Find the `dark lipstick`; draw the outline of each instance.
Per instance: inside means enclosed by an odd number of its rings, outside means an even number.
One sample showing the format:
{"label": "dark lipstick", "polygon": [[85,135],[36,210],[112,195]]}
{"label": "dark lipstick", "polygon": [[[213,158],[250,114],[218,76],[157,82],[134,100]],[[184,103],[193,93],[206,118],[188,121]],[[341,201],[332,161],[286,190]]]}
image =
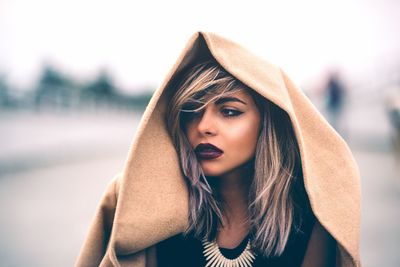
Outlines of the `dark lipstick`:
{"label": "dark lipstick", "polygon": [[223,151],[217,147],[211,144],[207,143],[202,143],[198,145],[197,145],[195,149],[195,152],[198,157],[202,159],[213,159],[217,158],[223,154]]}

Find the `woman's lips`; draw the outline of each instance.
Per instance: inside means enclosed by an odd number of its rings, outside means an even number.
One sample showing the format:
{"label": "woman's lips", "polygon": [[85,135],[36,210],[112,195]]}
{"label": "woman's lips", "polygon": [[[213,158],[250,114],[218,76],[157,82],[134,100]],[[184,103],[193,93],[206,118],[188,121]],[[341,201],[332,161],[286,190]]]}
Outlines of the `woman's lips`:
{"label": "woman's lips", "polygon": [[199,158],[204,159],[214,159],[219,157],[223,154],[222,152],[214,151],[200,151],[202,152],[197,152],[196,154]]}
{"label": "woman's lips", "polygon": [[205,144],[200,144],[195,148],[195,152],[198,158],[199,157],[201,159],[214,159],[220,157],[223,153],[224,152],[217,147],[211,144],[207,143]]}

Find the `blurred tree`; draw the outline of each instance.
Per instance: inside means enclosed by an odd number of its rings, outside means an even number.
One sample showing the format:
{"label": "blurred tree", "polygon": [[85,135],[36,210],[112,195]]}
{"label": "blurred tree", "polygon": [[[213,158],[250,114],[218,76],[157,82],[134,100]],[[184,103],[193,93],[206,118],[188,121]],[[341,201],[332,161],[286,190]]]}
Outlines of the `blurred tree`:
{"label": "blurred tree", "polygon": [[84,101],[86,106],[91,106],[97,109],[101,106],[103,108],[109,108],[113,105],[118,106],[120,101],[121,100],[116,87],[114,84],[110,74],[106,70],[102,70],[99,74],[96,79],[82,86],[81,95],[81,100]]}
{"label": "blurred tree", "polygon": [[44,105],[49,105],[57,107],[69,107],[74,96],[73,88],[75,87],[73,81],[62,74],[56,69],[50,65],[45,65],[42,72],[37,84],[35,94],[35,104],[37,108]]}
{"label": "blurred tree", "polygon": [[107,72],[103,70],[93,82],[88,84],[85,89],[86,93],[88,93],[101,98],[107,97],[111,97],[116,94],[115,93],[116,89],[110,76]]}
{"label": "blurred tree", "polygon": [[37,109],[45,107],[58,108],[73,108],[96,109],[103,108],[143,110],[147,105],[151,97],[153,90],[148,90],[144,93],[133,95],[124,94],[115,86],[112,78],[108,71],[103,69],[94,80],[84,83],[77,84],[74,80],[64,75],[51,65],[45,65],[36,85],[36,90],[32,92],[34,104]]}

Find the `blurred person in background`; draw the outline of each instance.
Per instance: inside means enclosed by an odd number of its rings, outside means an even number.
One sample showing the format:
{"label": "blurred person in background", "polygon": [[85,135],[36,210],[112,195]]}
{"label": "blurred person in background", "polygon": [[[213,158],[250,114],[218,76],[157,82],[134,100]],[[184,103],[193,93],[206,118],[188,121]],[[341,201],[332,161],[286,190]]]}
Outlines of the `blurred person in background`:
{"label": "blurred person in background", "polygon": [[344,130],[343,119],[343,111],[345,99],[345,89],[343,84],[340,80],[338,72],[332,71],[327,81],[325,89],[325,102],[327,113],[328,120],[332,126],[337,131],[343,135],[345,134]]}
{"label": "blurred person in background", "polygon": [[391,135],[392,146],[397,160],[400,161],[400,86],[393,86],[395,87],[389,88],[388,92],[386,96],[385,103],[386,111],[388,115],[390,123],[392,127],[392,137]]}
{"label": "blurred person in background", "polygon": [[143,116],[131,146],[124,170],[111,181],[101,201],[78,259],[76,266],[320,266],[359,266],[360,189],[358,169],[347,144],[327,123],[302,92],[281,69],[257,57],[239,45],[212,33],[197,32],[192,37],[163,83],[155,92]]}

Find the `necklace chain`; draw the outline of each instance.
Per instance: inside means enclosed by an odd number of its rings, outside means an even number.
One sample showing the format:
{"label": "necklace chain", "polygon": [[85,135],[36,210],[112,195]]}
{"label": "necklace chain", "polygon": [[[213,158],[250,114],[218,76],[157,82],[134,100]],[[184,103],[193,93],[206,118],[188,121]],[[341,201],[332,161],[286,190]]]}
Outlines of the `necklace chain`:
{"label": "necklace chain", "polygon": [[251,267],[256,255],[252,250],[250,243],[250,239],[249,239],[245,248],[241,254],[237,258],[233,259],[229,259],[224,256],[219,249],[218,244],[214,241],[210,243],[205,237],[202,241],[203,247],[203,253],[206,260],[206,267],[215,267],[219,266],[228,267]]}

